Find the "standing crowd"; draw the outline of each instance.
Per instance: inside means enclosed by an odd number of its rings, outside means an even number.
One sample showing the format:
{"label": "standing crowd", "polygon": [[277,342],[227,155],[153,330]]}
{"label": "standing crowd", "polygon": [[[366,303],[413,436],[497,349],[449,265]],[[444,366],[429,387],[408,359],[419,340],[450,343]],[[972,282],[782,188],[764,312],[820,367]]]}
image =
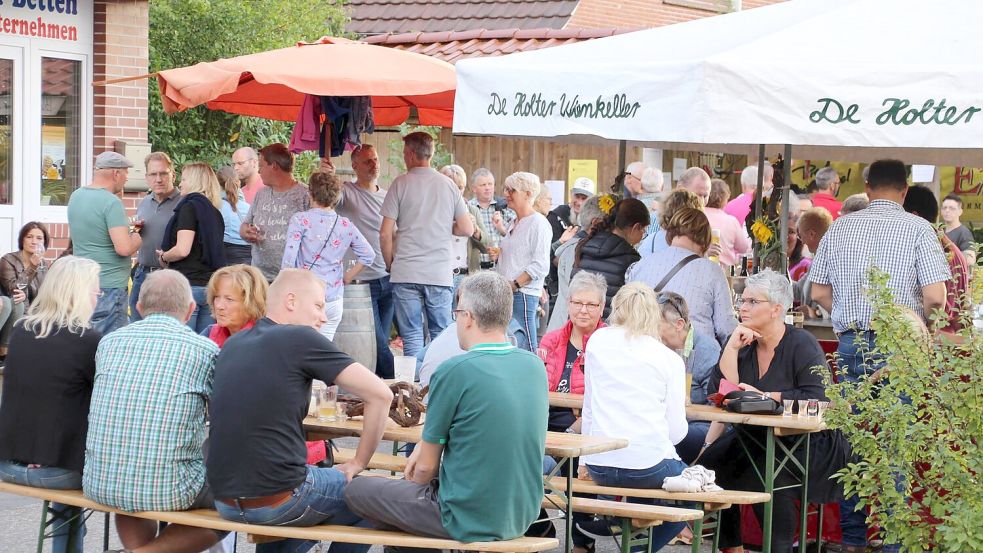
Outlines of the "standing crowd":
{"label": "standing crowd", "polygon": [[[627,438],[628,448],[582,457],[579,472],[605,486],[655,488],[697,462],[716,471],[720,484],[742,490],[759,486],[732,433],[724,425],[686,421],[685,404],[705,404],[725,381],[776,399],[824,399],[822,348],[810,333],[785,323],[791,309],[830,319],[839,337],[839,364],[847,379],[858,379],[880,368],[867,353],[877,345],[864,288],[870,263],[888,272],[895,299],[923,317],[947,308],[949,328],[957,328],[973,250],[960,223],[958,196],[941,203],[947,233],[931,227],[940,210],[931,190],[907,186],[905,165],[895,160],[875,161],[866,177],[866,207],[838,201],[839,176],[830,168],[816,174],[816,192],[790,205],[789,275],[766,270],[749,277],[737,298],[726,275],[751,251],[747,229],[758,176],[754,165],[741,173],[742,194],[731,200],[727,186],[696,167],[682,173],[675,188],[663,191],[662,173],[633,162],[619,178],[629,199],[597,194],[590,180],[577,180],[569,204],[554,207],[549,191],[533,173],[516,172],[503,179],[504,198],[495,197],[495,176],[485,168],[473,172],[466,201],[467,173],[458,165],[432,169],[433,140],[423,132],[404,137],[405,173],[381,189],[378,155],[368,144],[350,152],[355,179],[345,183],[332,171],[312,173],[305,185],[294,178],[293,156],[283,144],[236,150],[231,165],[216,171],[203,162],[184,165],[177,189],[173,162],[159,151],[145,159],[148,192],[130,222],[118,197],[132,163],[113,152],[98,155],[92,183],[74,192],[67,205],[73,252],[48,265],[43,255],[51,240],[42,224],[26,224],[18,236],[18,250],[0,258],[6,369],[0,413],[0,479],[25,485],[81,490],[91,499],[126,512],[215,508],[224,519],[255,524],[305,526],[323,523],[375,526],[467,542],[552,534],[552,524],[536,523],[541,497],[546,430]],[[408,458],[404,480],[358,477],[381,440],[393,395],[380,378],[393,378],[393,356],[388,344],[395,323],[406,355],[422,359],[421,383],[430,384],[423,440]],[[305,442],[303,427],[313,380],[337,384],[364,401],[364,430],[353,461],[323,469],[324,444]],[[814,468],[809,497],[819,502],[842,500],[843,544],[853,553],[868,545],[863,510],[828,477],[850,460],[848,443],[827,430],[814,436],[802,460]],[[224,533],[118,515],[116,527],[126,551],[204,551],[226,537]],[[368,284],[375,324],[377,362],[374,373],[334,345],[347,284]],[[776,492],[774,551],[791,551],[797,516],[789,491]],[[607,521],[577,514],[574,541],[578,553],[593,552],[595,537],[610,532]],[[723,548],[741,551],[740,512],[730,508],[721,515]],[[80,551],[85,524],[71,524],[56,533],[55,551]],[[583,412],[549,407],[543,390],[584,395]],[[656,551],[684,531],[682,523],[656,527],[651,548]],[[258,546],[257,551],[307,551],[313,542],[283,540]],[[331,551],[363,553],[369,546],[335,543]],[[73,518],[78,509],[54,504],[58,516]],[[764,166],[764,194],[772,190],[770,167]]]}

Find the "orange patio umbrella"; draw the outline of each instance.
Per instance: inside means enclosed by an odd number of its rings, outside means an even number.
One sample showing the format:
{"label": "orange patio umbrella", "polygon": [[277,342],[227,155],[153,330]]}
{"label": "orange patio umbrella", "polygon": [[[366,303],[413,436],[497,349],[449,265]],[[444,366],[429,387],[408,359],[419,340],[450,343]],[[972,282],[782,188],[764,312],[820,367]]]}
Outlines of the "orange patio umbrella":
{"label": "orange patio umbrella", "polygon": [[332,37],[325,37],[314,43],[299,43],[295,46],[156,72],[165,113],[173,113],[204,104],[210,109],[270,119],[292,121],[296,119],[305,94],[321,96],[371,96],[375,125],[380,126],[395,126],[407,120],[411,106],[416,107],[420,124],[452,127],[456,75],[452,64],[424,55]]}

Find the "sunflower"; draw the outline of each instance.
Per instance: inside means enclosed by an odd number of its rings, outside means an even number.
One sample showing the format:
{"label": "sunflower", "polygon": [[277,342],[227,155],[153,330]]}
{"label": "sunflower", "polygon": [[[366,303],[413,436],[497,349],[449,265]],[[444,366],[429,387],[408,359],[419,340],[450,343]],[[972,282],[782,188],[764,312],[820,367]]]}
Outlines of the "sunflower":
{"label": "sunflower", "polygon": [[601,197],[598,202],[599,207],[606,215],[610,213],[616,202],[612,195],[608,194]]}
{"label": "sunflower", "polygon": [[766,219],[762,217],[757,219],[752,225],[751,230],[756,240],[757,240],[762,244],[768,244],[774,237],[774,232]]}

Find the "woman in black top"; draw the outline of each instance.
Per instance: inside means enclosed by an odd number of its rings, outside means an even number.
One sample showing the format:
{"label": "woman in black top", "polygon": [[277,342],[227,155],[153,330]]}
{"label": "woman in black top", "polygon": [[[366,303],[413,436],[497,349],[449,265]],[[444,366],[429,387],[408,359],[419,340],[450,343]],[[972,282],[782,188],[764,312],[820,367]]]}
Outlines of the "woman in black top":
{"label": "woman in black top", "polygon": [[641,241],[650,222],[650,214],[648,208],[639,200],[632,198],[618,201],[606,216],[591,227],[586,236],[576,247],[573,275],[582,270],[603,274],[608,284],[603,318],[607,318],[610,312],[611,299],[625,283],[625,275],[628,267],[639,260],[640,256],[634,246]]}
{"label": "woman in black top", "polygon": [[[792,286],[785,277],[770,269],[749,277],[739,303],[742,323],[732,333],[711,376],[708,393],[716,393],[724,377],[742,389],[766,394],[776,401],[791,400],[826,399],[821,371],[829,371],[824,354],[815,337],[807,331],[785,324],[784,317],[792,302]],[[707,435],[707,443],[697,462],[716,471],[717,483],[726,489],[761,490],[761,482],[733,432],[723,434],[724,425],[714,422]],[[847,463],[849,447],[841,434],[832,430],[811,434],[809,452],[809,498],[810,502],[825,503],[839,500],[843,488],[829,478]],[[774,492],[772,552],[790,553],[798,517],[794,502],[800,497],[799,489],[785,489]],[[742,552],[739,508],[733,507],[721,513],[721,550]],[[756,454],[758,465],[763,460],[764,428],[745,425],[743,429],[755,439],[745,441]],[[797,483],[785,470],[776,474],[776,488]],[[794,452],[800,463],[804,462],[804,447]],[[761,505],[755,505],[758,518],[762,518]]]}
{"label": "woman in black top", "polygon": [[[53,489],[80,489],[86,439],[89,405],[95,370],[95,355],[101,334],[90,327],[90,320],[99,296],[99,265],[94,261],[68,255],[52,265],[25,317],[21,319],[12,331],[0,405],[0,480],[16,484]],[[53,552],[82,551],[83,524],[75,524],[74,546],[68,549],[69,533],[67,528],[55,534]],[[68,519],[80,513],[81,509],[55,504],[52,509]]]}
{"label": "woman in black top", "polygon": [[207,302],[207,284],[215,271],[226,265],[224,241],[224,221],[220,211],[223,193],[215,173],[206,163],[191,163],[182,168],[180,185],[182,200],[174,207],[174,213],[165,230],[161,248],[157,252],[162,265],[179,272],[189,279],[192,289],[192,295],[197,307],[186,324],[199,335],[204,329],[215,322]]}

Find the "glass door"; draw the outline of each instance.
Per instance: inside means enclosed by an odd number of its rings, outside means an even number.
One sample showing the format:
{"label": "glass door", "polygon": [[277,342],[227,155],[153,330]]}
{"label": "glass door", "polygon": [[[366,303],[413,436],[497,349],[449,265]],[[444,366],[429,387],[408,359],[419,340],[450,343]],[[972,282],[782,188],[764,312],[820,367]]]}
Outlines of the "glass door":
{"label": "glass door", "polygon": [[24,78],[23,49],[15,47],[0,46],[0,255],[16,249],[16,236],[22,222],[24,207],[24,191],[20,176],[23,174],[21,164],[23,145],[22,139],[25,109],[23,88]]}

